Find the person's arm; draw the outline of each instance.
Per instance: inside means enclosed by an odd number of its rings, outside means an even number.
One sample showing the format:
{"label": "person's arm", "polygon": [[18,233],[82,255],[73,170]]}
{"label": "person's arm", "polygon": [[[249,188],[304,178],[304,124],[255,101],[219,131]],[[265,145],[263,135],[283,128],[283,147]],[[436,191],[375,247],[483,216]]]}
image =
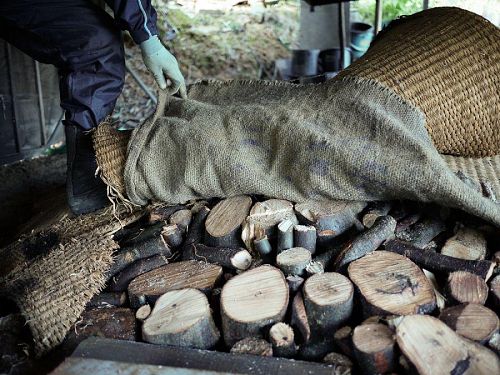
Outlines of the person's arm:
{"label": "person's arm", "polygon": [[157,14],[150,0],[105,0],[109,7],[114,11],[115,19],[122,30],[128,30],[136,44],[140,44],[153,36],[158,35],[157,24]]}
{"label": "person's arm", "polygon": [[[163,45],[158,37],[157,23],[157,14],[150,0],[105,0],[109,7],[114,11],[115,19],[123,30],[128,30],[135,42],[140,46],[143,59],[146,66],[153,75],[159,86],[163,90],[168,88],[169,94],[174,94],[179,91],[180,95],[184,98],[187,96],[185,82],[176,59]],[[170,81],[171,85],[167,87],[167,77]]]}

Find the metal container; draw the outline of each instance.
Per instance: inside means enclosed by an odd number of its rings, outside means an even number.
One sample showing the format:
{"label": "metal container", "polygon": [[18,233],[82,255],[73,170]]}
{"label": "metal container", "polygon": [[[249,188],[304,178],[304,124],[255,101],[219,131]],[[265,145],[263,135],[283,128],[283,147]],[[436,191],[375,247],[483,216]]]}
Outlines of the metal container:
{"label": "metal container", "polygon": [[292,76],[295,77],[312,76],[317,74],[318,60],[320,49],[311,49],[309,50],[292,50],[291,73]]}

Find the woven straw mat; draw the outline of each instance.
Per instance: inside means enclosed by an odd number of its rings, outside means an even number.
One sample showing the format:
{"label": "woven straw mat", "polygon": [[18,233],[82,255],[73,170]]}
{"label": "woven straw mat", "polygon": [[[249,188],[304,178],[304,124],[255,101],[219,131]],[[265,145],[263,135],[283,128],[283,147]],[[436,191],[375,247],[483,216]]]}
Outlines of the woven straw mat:
{"label": "woven straw mat", "polygon": [[[31,234],[23,237],[10,246],[0,251],[1,259],[9,258],[9,272],[0,274],[0,295],[12,299],[21,310],[33,335],[37,355],[45,353],[62,342],[69,329],[78,319],[90,299],[105,286],[105,273],[113,262],[112,252],[119,246],[113,241],[113,233],[139,218],[139,212],[117,220],[112,210],[108,208],[96,213],[63,220],[43,232]],[[32,253],[41,249],[45,249],[40,253]]]}
{"label": "woven straw mat", "polygon": [[456,8],[434,8],[395,21],[379,34],[365,55],[340,73],[338,77],[355,76],[373,79],[392,89],[398,94],[422,110],[426,116],[426,126],[436,147],[440,153],[466,157],[480,157],[500,154],[500,29],[478,15]]}

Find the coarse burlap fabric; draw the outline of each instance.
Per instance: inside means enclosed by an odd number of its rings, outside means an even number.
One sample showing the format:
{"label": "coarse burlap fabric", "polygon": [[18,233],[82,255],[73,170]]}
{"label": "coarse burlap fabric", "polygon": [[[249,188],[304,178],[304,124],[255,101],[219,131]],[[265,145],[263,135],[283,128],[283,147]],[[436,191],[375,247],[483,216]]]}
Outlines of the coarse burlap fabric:
{"label": "coarse burlap fabric", "polygon": [[[444,159],[440,152],[452,151],[463,157],[486,155],[497,161],[498,142],[489,135],[498,136],[500,59],[494,59],[500,52],[500,34],[497,28],[478,16],[456,8],[443,8],[426,11],[399,21],[382,34],[365,56],[336,79],[317,85],[298,85],[257,81],[201,82],[191,87],[188,100],[170,99],[165,108],[160,104],[155,116],[133,132],[129,142],[124,177],[127,198],[137,204],[144,204],[151,199],[174,203],[204,197],[224,197],[240,194],[260,194],[297,201],[312,199],[376,200],[405,199],[436,203],[461,209],[500,225],[500,206],[460,180],[453,171],[460,163]],[[490,164],[466,158],[465,165],[484,169]],[[498,169],[494,170],[490,183],[498,188]],[[461,82],[468,75],[475,79]],[[477,44],[485,48],[479,53]],[[480,170],[476,176],[487,175]],[[473,111],[472,117],[463,115]]]}
{"label": "coarse burlap fabric", "polygon": [[113,263],[113,253],[118,247],[113,238],[113,233],[140,217],[140,213],[130,214],[118,220],[112,209],[108,208],[97,213],[65,219],[38,233],[31,233],[22,237],[17,241],[0,251],[1,264],[0,271],[0,296],[12,299],[20,309],[33,335],[36,353],[43,354],[61,343],[71,327],[78,319],[90,299],[105,286],[105,273]]}

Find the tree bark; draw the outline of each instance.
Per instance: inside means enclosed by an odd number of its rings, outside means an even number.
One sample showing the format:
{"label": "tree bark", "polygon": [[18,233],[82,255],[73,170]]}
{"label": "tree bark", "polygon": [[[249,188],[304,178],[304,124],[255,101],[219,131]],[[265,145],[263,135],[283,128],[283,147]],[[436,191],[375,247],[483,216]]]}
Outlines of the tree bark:
{"label": "tree bark", "polygon": [[117,292],[126,291],[130,282],[135,278],[140,275],[147,272],[165,265],[169,263],[168,259],[162,255],[154,255],[154,256],[136,261],[124,269],[109,280],[108,283],[107,291],[112,292]]}
{"label": "tree bark", "polygon": [[163,204],[152,207],[149,211],[148,220],[149,224],[154,224],[160,222],[165,222],[175,213],[184,208],[184,206],[180,205],[176,205]]}
{"label": "tree bark", "polygon": [[476,261],[460,259],[451,257],[431,251],[423,250],[403,241],[397,240],[388,240],[385,245],[385,250],[400,254],[407,257],[423,268],[425,268],[435,273],[440,272],[444,272],[465,271],[473,273],[481,277],[487,281],[492,275],[495,264],[492,262],[484,260]]}
{"label": "tree bark", "polygon": [[374,251],[385,241],[393,236],[396,225],[396,221],[390,216],[382,216],[377,218],[372,226],[364,232],[359,235],[353,240],[345,246],[337,257],[333,265],[334,270],[338,271],[346,267],[351,262],[362,257],[370,252]]}
{"label": "tree bark", "polygon": [[170,224],[174,224],[178,226],[182,233],[186,233],[190,225],[192,218],[193,215],[191,210],[187,209],[183,209],[176,212],[170,216],[169,221]]}
{"label": "tree bark", "polygon": [[243,225],[242,233],[242,237],[247,248],[251,249],[253,242],[256,238],[262,238],[263,236],[267,236],[270,242],[274,244],[277,234],[277,224],[287,219],[291,220],[295,224],[299,224],[293,210],[293,204],[289,201],[277,199],[270,199],[263,202],[258,202],[251,208],[250,212]]}
{"label": "tree bark", "polygon": [[317,232],[315,226],[301,225],[296,225],[294,228],[294,247],[300,247],[305,248],[313,254],[316,252],[316,248]]}
{"label": "tree bark", "polygon": [[462,271],[451,272],[448,278],[447,287],[447,296],[452,299],[455,303],[476,303],[484,305],[488,296],[488,287],[485,281],[480,277],[471,273]]}
{"label": "tree bark", "polygon": [[353,226],[356,220],[356,215],[362,211],[366,206],[367,202],[341,201],[329,201],[325,202],[319,201],[307,201],[295,204],[295,210],[301,221],[309,225],[314,225],[318,231],[331,230],[336,237],[346,231]]}
{"label": "tree bark", "polygon": [[262,260],[266,263],[271,263],[273,262],[272,258],[272,247],[269,241],[267,236],[263,236],[262,238],[254,240],[254,247],[260,255]]}
{"label": "tree bark", "polygon": [[240,229],[249,212],[253,200],[248,196],[242,195],[228,198],[221,201],[212,209],[205,223],[205,244],[215,247],[240,247],[241,240],[240,235]]}
{"label": "tree bark", "polygon": [[446,230],[446,226],[444,222],[437,218],[426,218],[409,228],[404,231],[398,233],[397,236],[398,239],[403,240],[410,243],[419,248],[423,249],[438,235]]}
{"label": "tree bark", "polygon": [[169,291],[188,288],[193,288],[205,291],[211,290],[222,275],[222,267],[213,264],[195,261],[181,261],[163,266],[143,274],[134,279],[129,285],[128,290],[128,294],[131,307],[136,308],[147,303],[154,303],[159,296]]}
{"label": "tree bark", "polygon": [[163,228],[163,223],[158,223],[156,225],[146,228],[137,236],[124,242],[119,252],[116,254],[114,262],[107,274],[107,279],[109,279],[136,261],[156,255],[161,255],[167,258],[172,257],[172,251],[165,243],[161,235]]}
{"label": "tree bark", "polygon": [[278,254],[283,251],[294,247],[294,243],[293,230],[294,225],[293,221],[287,219],[278,224],[278,231],[277,250]]}
{"label": "tree bark", "polygon": [[370,374],[384,374],[392,371],[395,366],[395,353],[394,355],[395,339],[393,333],[387,326],[379,323],[359,325],[355,328],[352,337],[355,356],[363,373]]}
{"label": "tree bark", "polygon": [[445,323],[457,333],[466,338],[485,344],[490,340],[494,333],[498,331],[499,327],[499,320],[495,312],[481,305],[473,303],[449,307],[443,310],[438,318]]}
{"label": "tree bark", "polygon": [[305,280],[301,277],[296,275],[291,275],[286,277],[286,281],[287,281],[291,297],[292,296],[294,296],[301,288]]}
{"label": "tree bark", "polygon": [[401,351],[416,368],[419,374],[424,375],[474,374],[496,374],[500,372],[500,360],[493,352],[460,336],[438,319],[430,316],[422,315],[412,315],[403,318],[396,331],[397,342]]}
{"label": "tree bark", "polygon": [[331,352],[324,357],[323,362],[327,364],[333,365],[334,374],[350,375],[352,371],[353,364],[351,360],[345,355],[333,352]]}
{"label": "tree bark", "polygon": [[344,354],[349,357],[353,357],[353,348],[352,337],[353,331],[350,326],[345,326],[335,331],[334,336],[334,345]]}
{"label": "tree bark", "polygon": [[294,340],[294,332],[292,328],[287,324],[279,322],[273,325],[270,330],[269,334],[271,343],[272,344],[273,356],[278,357],[291,358],[295,356],[297,352],[297,347]]}
{"label": "tree bark", "polygon": [[205,295],[196,289],[182,289],[168,292],[161,296],[157,301],[150,315],[145,321],[142,327],[142,336],[145,342],[164,345],[170,345],[203,349],[210,349],[216,344],[220,337],[220,334],[212,318],[209,304]]}
{"label": "tree bark", "polygon": [[376,219],[382,216],[386,216],[389,212],[392,206],[390,202],[379,201],[381,202],[373,202],[369,208],[363,216],[362,221],[363,225],[367,228],[370,228],[374,223]]}
{"label": "tree bark", "polygon": [[420,268],[408,259],[400,255],[385,251],[376,251],[351,263],[348,268],[348,273],[350,278],[356,286],[363,301],[363,309],[366,316],[377,315],[406,315],[432,312],[436,306],[436,300],[432,286]]}
{"label": "tree bark", "polygon": [[302,293],[297,293],[293,299],[292,306],[291,325],[296,328],[299,332],[301,336],[301,344],[309,342],[311,335],[311,331],[305,307],[302,295]]}
{"label": "tree bark", "polygon": [[182,247],[182,254],[183,260],[188,260],[192,258],[193,245],[203,242],[204,226],[205,221],[211,210],[205,206],[202,206],[195,214],[188,229],[184,243]]}
{"label": "tree bark", "polygon": [[304,302],[306,309],[308,320],[314,334],[321,335],[338,327],[348,319],[351,315],[353,307],[353,299],[354,289],[353,285],[349,279],[342,275],[337,273],[325,273],[314,275],[307,279],[303,288]]}
{"label": "tree bark", "polygon": [[230,352],[234,354],[247,354],[252,355],[269,357],[273,356],[273,352],[272,345],[264,339],[255,337],[249,337],[241,340],[235,343],[231,349]]}
{"label": "tree bark", "polygon": [[181,231],[176,224],[169,224],[165,226],[164,227],[161,234],[166,244],[171,248],[176,248],[180,246],[182,244],[183,240],[182,233]]}
{"label": "tree bark", "polygon": [[252,260],[252,256],[246,249],[240,248],[211,247],[201,244],[192,245],[192,255],[191,259],[216,264],[228,268],[238,270],[245,270],[250,267]]}
{"label": "tree bark", "polygon": [[296,247],[285,250],[277,255],[276,261],[277,265],[283,272],[287,276],[291,275],[295,275],[302,276],[307,266],[311,261],[311,252],[306,249],[298,247]]}
{"label": "tree bark", "polygon": [[127,301],[127,297],[125,292],[105,292],[96,295],[90,300],[86,307],[89,308],[112,307],[121,307],[125,305]]}
{"label": "tree bark", "polygon": [[457,231],[457,232],[454,236],[447,240],[445,244],[441,250],[441,254],[457,258],[469,260],[484,260],[486,256],[487,248],[486,238],[482,233],[477,230],[471,228],[463,227]]}
{"label": "tree bark", "polygon": [[271,324],[282,321],[286,312],[289,298],[288,287],[284,277],[280,270],[272,266],[264,265],[245,272],[232,278],[224,285],[221,295],[221,309],[223,333],[226,346],[232,346],[236,342],[247,337],[263,337],[263,328]]}

